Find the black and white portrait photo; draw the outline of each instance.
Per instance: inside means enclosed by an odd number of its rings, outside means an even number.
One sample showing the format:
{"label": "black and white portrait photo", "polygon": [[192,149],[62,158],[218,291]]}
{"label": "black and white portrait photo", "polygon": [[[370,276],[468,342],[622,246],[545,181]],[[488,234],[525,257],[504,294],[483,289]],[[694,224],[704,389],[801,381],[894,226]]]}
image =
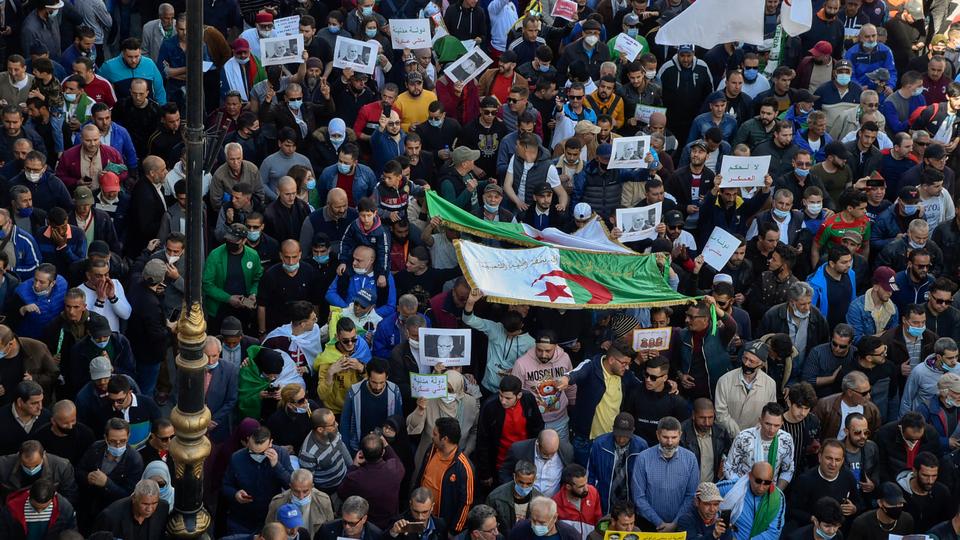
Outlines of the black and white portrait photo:
{"label": "black and white portrait photo", "polygon": [[333,67],[342,69],[347,68],[355,70],[353,71],[369,74],[373,74],[376,66],[377,59],[376,42],[366,42],[352,39],[342,36],[338,36],[336,42],[334,54]]}
{"label": "black and white portrait photo", "polygon": [[442,362],[446,366],[462,366],[470,364],[471,333],[469,329],[455,329],[421,328],[419,336],[421,347],[422,362],[426,365],[435,365]]}
{"label": "black and white portrait photo", "polygon": [[661,221],[662,201],[652,205],[636,208],[621,208],[616,210],[616,223],[621,232],[620,242],[629,242],[646,239],[656,236],[656,226]]}
{"label": "black and white portrait photo", "polygon": [[448,66],[444,72],[454,83],[458,83],[465,84],[481,74],[493,61],[480,49],[474,48],[466,53],[460,58]]}
{"label": "black and white portrait photo", "polygon": [[291,64],[304,62],[303,57],[304,46],[302,33],[294,36],[285,36],[261,39],[261,58],[263,66]]}
{"label": "black and white portrait photo", "polygon": [[644,160],[650,149],[650,136],[640,136],[638,137],[621,137],[613,140],[611,158],[608,168],[612,169],[623,168],[646,168],[647,165]]}

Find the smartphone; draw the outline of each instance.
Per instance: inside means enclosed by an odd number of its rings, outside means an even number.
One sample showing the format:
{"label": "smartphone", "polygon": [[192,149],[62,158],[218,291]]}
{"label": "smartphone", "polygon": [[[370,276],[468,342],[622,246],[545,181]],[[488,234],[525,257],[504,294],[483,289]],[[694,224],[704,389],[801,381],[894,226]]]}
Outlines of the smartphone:
{"label": "smartphone", "polygon": [[404,527],[403,532],[410,534],[422,534],[425,530],[426,526],[426,522],[410,522]]}
{"label": "smartphone", "polygon": [[381,104],[382,111],[382,115],[388,118],[390,117],[392,109],[389,103],[382,101]]}
{"label": "smartphone", "polygon": [[729,510],[722,510],[720,513],[720,520],[723,521],[726,526],[729,526],[732,513],[732,510],[728,509]]}
{"label": "smartphone", "polygon": [[171,314],[169,318],[169,322],[174,322],[178,321],[181,314],[181,308],[176,308]]}

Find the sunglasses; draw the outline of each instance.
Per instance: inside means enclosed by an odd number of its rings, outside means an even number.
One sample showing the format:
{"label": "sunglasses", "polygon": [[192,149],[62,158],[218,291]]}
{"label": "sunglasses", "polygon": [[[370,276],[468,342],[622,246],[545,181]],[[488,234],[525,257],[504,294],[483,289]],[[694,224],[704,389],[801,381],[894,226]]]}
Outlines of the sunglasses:
{"label": "sunglasses", "polygon": [[943,305],[952,305],[954,300],[950,299],[944,299],[932,298],[932,299],[936,304]]}
{"label": "sunglasses", "polygon": [[871,393],[871,389],[868,389],[864,391],[859,391],[851,389],[854,392],[858,394],[863,397],[869,396]]}
{"label": "sunglasses", "polygon": [[298,404],[303,404],[308,402],[308,398],[306,396],[297,401],[296,399],[295,403]]}
{"label": "sunglasses", "polygon": [[754,478],[752,478],[752,481],[756,484],[762,486],[770,486],[773,482],[773,480],[766,480]]}
{"label": "sunglasses", "polygon": [[914,143],[915,145],[924,147],[929,145],[931,143],[926,142],[922,142],[916,141]]}
{"label": "sunglasses", "polygon": [[155,437],[159,440],[163,442],[168,442],[174,438],[174,435],[170,435],[172,436],[160,437]]}
{"label": "sunglasses", "polygon": [[497,112],[495,109],[493,110],[483,110],[482,109],[481,114],[485,116],[495,116]]}
{"label": "sunglasses", "polygon": [[831,341],[832,348],[833,347],[839,349],[846,349],[850,347],[850,345],[848,344],[841,344]]}
{"label": "sunglasses", "polygon": [[356,343],[358,340],[357,336],[352,338],[343,338],[338,341],[341,343]]}
{"label": "sunglasses", "polygon": [[646,373],[645,374],[645,378],[648,380],[654,381],[666,375],[667,374],[657,375],[648,372]]}
{"label": "sunglasses", "polygon": [[365,518],[361,518],[353,522],[347,521],[346,519],[342,518],[342,523],[346,526],[347,526],[351,528],[357,527],[364,519]]}
{"label": "sunglasses", "polygon": [[125,397],[117,399],[111,399],[112,402],[116,404],[123,404],[126,400],[126,395]]}
{"label": "sunglasses", "polygon": [[568,99],[573,100],[582,100],[584,97],[584,95],[567,95]]}

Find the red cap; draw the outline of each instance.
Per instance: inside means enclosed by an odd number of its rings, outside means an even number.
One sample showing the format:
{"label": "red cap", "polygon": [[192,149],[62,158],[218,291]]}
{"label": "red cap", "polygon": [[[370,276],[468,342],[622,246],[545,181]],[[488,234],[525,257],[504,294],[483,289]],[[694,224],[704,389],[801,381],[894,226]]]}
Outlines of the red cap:
{"label": "red cap", "polygon": [[261,11],[256,14],[255,19],[255,24],[270,23],[274,22],[274,16],[269,12],[265,11]]}
{"label": "red cap", "polygon": [[115,173],[107,171],[102,173],[99,179],[99,184],[102,191],[118,191],[120,188],[120,179]]}
{"label": "red cap", "polygon": [[872,280],[874,284],[878,285],[887,292],[893,292],[899,290],[895,282],[895,271],[891,268],[887,266],[879,266],[874,271]]}
{"label": "red cap", "polygon": [[234,52],[245,52],[243,51],[249,52],[250,48],[249,44],[247,40],[243,38],[237,38],[232,44],[232,48]]}
{"label": "red cap", "polygon": [[833,51],[833,47],[829,42],[825,41],[819,41],[809,50],[810,54],[817,56],[827,56],[832,55]]}

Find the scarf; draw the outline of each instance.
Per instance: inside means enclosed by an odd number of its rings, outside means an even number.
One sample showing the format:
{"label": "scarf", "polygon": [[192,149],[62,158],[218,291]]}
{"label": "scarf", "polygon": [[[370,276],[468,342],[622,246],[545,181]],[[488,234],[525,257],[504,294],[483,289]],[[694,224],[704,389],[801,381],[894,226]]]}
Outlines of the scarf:
{"label": "scarf", "polygon": [[[782,493],[775,485],[771,485],[767,493],[759,497],[761,501],[756,508],[753,518],[749,538],[754,538],[764,532],[777,517],[781,505]],[[723,501],[720,506],[720,511],[731,510],[731,523],[736,523],[743,510],[743,505],[749,489],[749,475],[744,475],[738,479],[724,497]],[[771,448],[776,448],[776,437]]]}

